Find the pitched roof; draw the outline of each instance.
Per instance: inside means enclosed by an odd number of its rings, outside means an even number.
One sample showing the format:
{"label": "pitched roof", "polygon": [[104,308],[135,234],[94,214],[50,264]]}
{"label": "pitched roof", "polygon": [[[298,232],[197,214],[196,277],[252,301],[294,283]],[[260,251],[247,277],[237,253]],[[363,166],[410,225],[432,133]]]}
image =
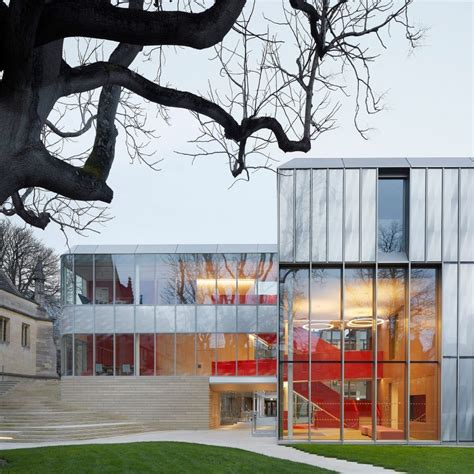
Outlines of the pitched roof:
{"label": "pitched roof", "polygon": [[24,296],[20,293],[11,280],[8,276],[4,271],[0,269],[0,290],[4,290],[5,291],[24,298]]}

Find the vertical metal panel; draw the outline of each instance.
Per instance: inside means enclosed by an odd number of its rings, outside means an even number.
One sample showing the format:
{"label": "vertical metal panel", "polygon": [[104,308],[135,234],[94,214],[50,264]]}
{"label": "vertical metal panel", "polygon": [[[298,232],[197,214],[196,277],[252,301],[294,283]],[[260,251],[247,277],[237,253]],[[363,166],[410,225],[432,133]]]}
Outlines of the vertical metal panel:
{"label": "vertical metal panel", "polygon": [[442,218],[442,169],[428,169],[427,174],[427,178],[426,229],[426,259],[429,261],[441,261],[441,240]]}
{"label": "vertical metal panel", "polygon": [[120,305],[115,305],[115,333],[130,333],[134,332],[134,305]]}
{"label": "vertical metal panel", "polygon": [[474,356],[474,264],[461,264],[459,270],[459,336],[459,356]]}
{"label": "vertical metal panel", "polygon": [[95,305],[95,333],[114,333],[114,305]]}
{"label": "vertical metal panel", "polygon": [[74,324],[75,332],[76,334],[81,333],[92,333],[94,330],[94,309],[92,305],[77,305],[75,308]]}
{"label": "vertical metal panel", "polygon": [[326,198],[327,194],[327,170],[313,170],[312,179],[312,260],[317,262],[326,261],[327,257],[326,253],[327,239],[327,202]]}
{"label": "vertical metal panel", "polygon": [[409,245],[410,259],[413,261],[425,261],[425,192],[426,188],[425,177],[425,169],[411,169],[410,182],[410,234]]}
{"label": "vertical metal panel", "polygon": [[473,209],[474,203],[474,169],[461,169],[460,186],[460,233],[459,237],[460,243],[460,261],[474,261],[474,213]]}
{"label": "vertical metal panel", "polygon": [[441,437],[442,441],[456,441],[456,397],[457,363],[457,359],[453,358],[448,358],[443,360],[442,373],[442,381],[441,385],[442,389],[442,408],[441,431]]}
{"label": "vertical metal panel", "polygon": [[474,359],[459,359],[459,404],[458,411],[459,415],[458,420],[458,441],[474,441],[474,367]]}
{"label": "vertical metal panel", "polygon": [[359,170],[355,169],[347,169],[345,172],[345,227],[344,229],[345,233],[344,237],[345,247],[345,261],[359,261],[359,232],[360,222],[359,199]]}
{"label": "vertical metal panel", "polygon": [[361,261],[375,261],[376,235],[376,196],[377,174],[375,169],[363,169],[361,172],[361,230],[360,236],[361,240]]}
{"label": "vertical metal panel", "polygon": [[74,326],[74,318],[75,306],[65,306],[62,311],[62,315],[60,319],[60,329],[61,335],[73,332]]}
{"label": "vertical metal panel", "polygon": [[458,208],[459,210],[458,177],[459,171],[456,169],[445,169],[443,177],[443,261],[456,261],[458,257]]}
{"label": "vertical metal panel", "polygon": [[295,253],[296,261],[303,262],[309,261],[310,224],[310,198],[311,200],[310,190],[311,170],[296,170],[295,187],[295,244]]}
{"label": "vertical metal panel", "polygon": [[458,270],[458,264],[446,264],[443,266],[442,279],[442,326],[443,348],[443,356],[457,356],[457,314]]}
{"label": "vertical metal panel", "polygon": [[328,261],[342,261],[342,243],[343,221],[343,170],[339,169],[329,169],[328,190]]}
{"label": "vertical metal panel", "polygon": [[294,213],[293,177],[293,171],[289,170],[283,170],[279,176],[279,246],[280,244],[279,255],[280,261],[289,262],[293,262],[294,243],[293,245],[294,222]]}

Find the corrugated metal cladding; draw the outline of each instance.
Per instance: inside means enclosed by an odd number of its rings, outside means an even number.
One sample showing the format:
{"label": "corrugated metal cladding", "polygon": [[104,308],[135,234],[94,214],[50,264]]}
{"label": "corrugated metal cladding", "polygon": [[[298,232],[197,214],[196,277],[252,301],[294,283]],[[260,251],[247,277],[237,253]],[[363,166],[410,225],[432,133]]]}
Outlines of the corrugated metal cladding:
{"label": "corrugated metal cladding", "polygon": [[[346,263],[387,263],[437,265],[441,270],[442,375],[441,380],[442,407],[441,412],[441,437],[444,442],[474,441],[474,293],[474,158],[420,159],[324,159],[294,159],[279,168],[279,237],[280,263],[303,264]],[[378,190],[378,174],[386,174],[389,167],[402,172],[408,179],[407,196],[408,251],[391,257],[377,252],[378,226],[377,208]]]}

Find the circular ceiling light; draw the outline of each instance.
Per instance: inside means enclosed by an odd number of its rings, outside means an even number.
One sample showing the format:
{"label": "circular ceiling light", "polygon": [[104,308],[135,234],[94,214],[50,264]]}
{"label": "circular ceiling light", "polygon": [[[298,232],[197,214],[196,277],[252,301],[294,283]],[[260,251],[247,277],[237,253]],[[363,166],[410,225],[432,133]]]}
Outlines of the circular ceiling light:
{"label": "circular ceiling light", "polygon": [[[346,323],[346,326],[350,328],[368,328],[372,327],[373,322],[373,318],[369,316],[359,316],[361,317],[356,317],[350,320]],[[385,321],[381,318],[377,318],[377,325],[383,324],[384,322]]]}
{"label": "circular ceiling light", "polygon": [[330,330],[334,328],[334,324],[332,322],[328,321],[312,321],[310,322],[312,323],[303,325],[302,327],[307,330],[311,330],[311,332],[317,332],[326,330]]}

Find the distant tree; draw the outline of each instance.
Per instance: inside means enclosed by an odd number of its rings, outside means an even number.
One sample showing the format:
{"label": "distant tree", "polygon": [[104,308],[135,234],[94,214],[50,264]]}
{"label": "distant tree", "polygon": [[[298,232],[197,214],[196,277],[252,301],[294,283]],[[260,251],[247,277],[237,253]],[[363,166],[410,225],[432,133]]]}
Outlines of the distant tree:
{"label": "distant tree", "polygon": [[[378,54],[366,40],[370,35],[384,49],[392,31],[399,25],[412,47],[421,33],[409,23],[408,10],[414,0],[284,0],[280,6],[273,2],[265,15],[266,25],[261,32],[254,29],[255,0],[216,0],[212,3],[190,0],[172,2],[135,0],[0,0],[0,211],[7,216],[16,215],[29,224],[43,229],[51,222],[81,231],[92,223],[106,219],[105,208],[97,203],[111,203],[114,194],[107,181],[114,160],[118,130],[122,132],[130,158],[150,163],[146,144],[154,141],[154,131],[147,128],[141,100],[157,104],[159,113],[167,121],[169,108],[187,109],[195,115],[200,131],[193,156],[224,156],[234,177],[247,176],[250,169],[269,166],[272,148],[286,152],[307,153],[319,135],[334,128],[338,110],[348,94],[353,91],[354,124],[363,137],[367,129],[358,121],[362,111],[371,114],[381,110],[380,97],[372,88],[370,66]],[[225,81],[209,77],[209,92],[205,94],[175,89],[160,79],[166,64],[164,57],[166,47],[184,47],[199,50],[214,48],[213,59]],[[156,78],[147,78],[130,67],[139,55],[156,66]],[[77,138],[84,144],[82,152],[66,152],[65,142]],[[64,40],[73,37],[78,38],[77,48],[64,48]],[[207,75],[204,56],[202,66],[188,74]],[[70,123],[79,122],[76,130],[65,130],[64,117]],[[290,46],[290,61],[280,50]]]}
{"label": "distant tree", "polygon": [[59,261],[58,257],[51,248],[46,247],[41,241],[34,236],[32,230],[17,226],[6,220],[0,220],[0,267],[9,277],[21,294],[31,298],[34,294],[34,290],[35,284],[34,279],[35,271],[38,265],[41,264],[45,277],[45,296],[47,304],[51,306],[56,304],[59,296]]}

